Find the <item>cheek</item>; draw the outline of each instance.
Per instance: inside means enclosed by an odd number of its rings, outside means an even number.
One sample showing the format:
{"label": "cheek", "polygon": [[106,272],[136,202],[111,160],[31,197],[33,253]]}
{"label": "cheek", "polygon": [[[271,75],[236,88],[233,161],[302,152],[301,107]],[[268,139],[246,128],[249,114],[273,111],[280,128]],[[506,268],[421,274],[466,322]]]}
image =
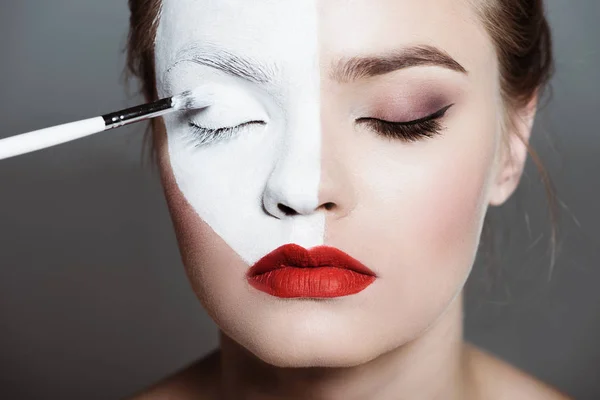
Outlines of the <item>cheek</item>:
{"label": "cheek", "polygon": [[407,313],[415,324],[433,321],[448,305],[451,299],[461,291],[475,260],[485,213],[487,209],[486,201],[494,150],[493,133],[479,131],[464,133],[465,137],[477,138],[463,144],[461,140],[439,140],[438,145],[433,146],[412,166],[413,170],[403,175],[403,184],[400,204],[390,208],[395,213],[396,231],[392,239],[395,244],[393,248],[401,261],[396,269],[388,271],[390,279],[404,291],[407,301],[417,312],[407,309]]}
{"label": "cheek", "polygon": [[[353,165],[359,198],[358,208],[346,222],[329,220],[329,242],[364,247],[365,260],[371,260],[374,266],[381,266],[385,274],[401,281],[414,281],[415,274],[422,275],[424,280],[433,283],[436,279],[457,281],[469,270],[473,263],[486,210],[486,201],[495,147],[494,132],[483,124],[479,129],[475,127],[446,131],[444,136],[414,145],[398,144],[391,145],[381,140],[376,147],[363,143],[355,149],[357,155],[364,154]],[[350,231],[367,243],[357,244]],[[360,234],[356,234],[356,226],[360,226]],[[350,220],[355,224],[353,229]]]}
{"label": "cheek", "polygon": [[411,181],[415,188],[412,207],[416,210],[410,223],[417,238],[428,248],[427,253],[439,260],[431,265],[439,265],[445,260],[446,265],[462,270],[470,268],[474,259],[478,244],[484,217],[487,209],[486,200],[494,150],[492,133],[484,132],[477,139],[453,146],[454,150],[442,149],[435,155],[436,161],[431,160],[420,176],[418,181]]}
{"label": "cheek", "polygon": [[[243,289],[238,286],[237,290],[231,290],[230,283],[231,277],[243,274],[247,266],[244,262],[213,230],[208,224],[201,219],[182,193],[176,182],[165,146],[159,144],[159,164],[164,191],[186,273],[194,291],[210,316],[217,321],[221,321],[223,313],[218,312],[220,306],[224,305],[222,293],[229,293],[228,300],[234,301],[236,294],[241,294]],[[206,268],[205,265],[217,265],[221,268]]]}
{"label": "cheek", "polygon": [[485,190],[485,165],[463,158],[452,163],[439,170],[431,170],[431,176],[425,176],[421,183],[427,186],[422,188],[419,204],[420,210],[417,214],[421,216],[419,223],[415,222],[415,233],[436,247],[436,253],[443,257],[449,254],[458,252],[463,253],[476,244],[474,242],[479,233],[480,220],[484,212],[483,201]]}

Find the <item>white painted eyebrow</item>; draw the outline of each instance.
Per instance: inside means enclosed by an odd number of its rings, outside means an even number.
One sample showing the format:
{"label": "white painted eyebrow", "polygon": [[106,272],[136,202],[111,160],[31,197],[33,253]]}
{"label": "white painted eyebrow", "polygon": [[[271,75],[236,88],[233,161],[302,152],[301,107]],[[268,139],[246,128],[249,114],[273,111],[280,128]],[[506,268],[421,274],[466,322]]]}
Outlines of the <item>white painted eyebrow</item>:
{"label": "white painted eyebrow", "polygon": [[182,49],[176,54],[174,62],[165,70],[165,75],[177,65],[183,62],[190,62],[216,69],[228,74],[254,83],[263,84],[272,83],[275,79],[277,67],[261,62],[231,52],[226,49],[211,45],[205,46],[193,45]]}

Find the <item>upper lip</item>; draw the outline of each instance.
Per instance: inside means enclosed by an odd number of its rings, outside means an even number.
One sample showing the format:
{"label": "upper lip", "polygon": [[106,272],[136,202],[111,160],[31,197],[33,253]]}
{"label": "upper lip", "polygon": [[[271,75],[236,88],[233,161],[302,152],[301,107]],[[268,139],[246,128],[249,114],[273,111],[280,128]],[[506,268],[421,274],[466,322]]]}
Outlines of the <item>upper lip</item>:
{"label": "upper lip", "polygon": [[346,269],[353,271],[357,273],[372,276],[377,276],[374,272],[357,260],[337,248],[326,246],[319,246],[308,249],[298,245],[292,244],[286,244],[276,249],[263,257],[248,270],[248,277],[253,277],[259,275],[278,269],[288,267],[308,268],[327,267],[332,267]]}

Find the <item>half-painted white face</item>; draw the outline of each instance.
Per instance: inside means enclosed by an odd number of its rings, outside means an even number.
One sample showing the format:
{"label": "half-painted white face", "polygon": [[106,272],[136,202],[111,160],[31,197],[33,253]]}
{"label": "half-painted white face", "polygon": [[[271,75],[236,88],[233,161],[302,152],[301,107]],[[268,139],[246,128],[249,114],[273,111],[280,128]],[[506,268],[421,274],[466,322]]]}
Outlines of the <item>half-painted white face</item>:
{"label": "half-painted white face", "polygon": [[[156,42],[156,69],[159,94],[163,97],[202,86],[214,96],[213,105],[207,109],[165,118],[166,138],[160,148],[163,180],[184,260],[192,285],[210,315],[225,333],[265,361],[282,366],[353,365],[366,361],[409,341],[436,322],[460,292],[473,263],[487,206],[494,199],[511,194],[497,184],[500,108],[496,57],[491,43],[468,2],[452,0],[164,0]],[[377,281],[358,294],[328,300],[282,299],[256,290],[245,280],[248,267],[278,247],[291,243],[308,248],[324,244],[344,251],[377,273]]]}
{"label": "half-painted white face", "polygon": [[[205,222],[247,263],[252,264],[276,247],[291,242],[308,247],[323,244],[325,214],[312,212],[318,206],[318,193],[321,171],[320,75],[318,57],[317,11],[314,1],[259,2],[178,0],[165,2],[157,45],[158,76],[162,79],[159,88],[163,96],[206,84],[215,97],[214,106],[195,114],[166,120],[172,169],[178,184],[187,200]],[[212,139],[203,146],[199,146],[198,133],[189,127],[188,119],[202,127],[211,129],[237,126],[245,122],[260,121]],[[195,60],[239,70],[254,65],[261,83],[256,83],[225,73],[220,69],[198,64]],[[274,218],[282,213],[276,206],[281,202],[305,215],[298,218]],[[235,57],[238,65],[231,66]]]}

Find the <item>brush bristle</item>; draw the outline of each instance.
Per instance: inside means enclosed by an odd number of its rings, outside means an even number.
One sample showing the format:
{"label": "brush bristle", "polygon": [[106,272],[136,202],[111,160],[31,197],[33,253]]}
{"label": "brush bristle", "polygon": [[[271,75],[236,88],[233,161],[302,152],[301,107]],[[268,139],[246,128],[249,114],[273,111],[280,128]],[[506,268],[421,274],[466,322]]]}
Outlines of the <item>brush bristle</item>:
{"label": "brush bristle", "polygon": [[173,104],[173,108],[180,111],[199,109],[207,107],[210,105],[210,101],[211,95],[206,90],[200,89],[196,89],[194,90],[186,91],[172,98]]}

